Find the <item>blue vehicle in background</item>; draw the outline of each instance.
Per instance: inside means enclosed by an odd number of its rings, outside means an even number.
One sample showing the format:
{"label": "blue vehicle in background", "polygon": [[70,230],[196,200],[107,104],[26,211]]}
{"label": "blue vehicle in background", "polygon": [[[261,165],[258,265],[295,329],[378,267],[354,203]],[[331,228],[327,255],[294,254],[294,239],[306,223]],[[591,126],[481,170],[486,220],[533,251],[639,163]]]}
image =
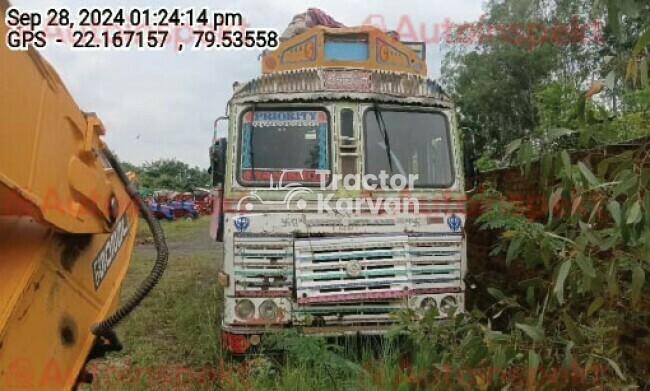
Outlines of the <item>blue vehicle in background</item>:
{"label": "blue vehicle in background", "polygon": [[189,219],[195,219],[199,217],[199,212],[194,201],[190,200],[175,200],[168,203],[174,211],[175,216],[184,218]]}
{"label": "blue vehicle in background", "polygon": [[164,203],[158,203],[153,199],[148,202],[149,208],[153,214],[157,219],[164,219],[172,222],[175,218],[174,208]]}
{"label": "blue vehicle in background", "polygon": [[156,218],[172,221],[178,218],[191,219],[196,219],[200,216],[199,206],[194,202],[192,193],[182,193],[166,191],[159,191],[147,198],[147,202],[150,209]]}

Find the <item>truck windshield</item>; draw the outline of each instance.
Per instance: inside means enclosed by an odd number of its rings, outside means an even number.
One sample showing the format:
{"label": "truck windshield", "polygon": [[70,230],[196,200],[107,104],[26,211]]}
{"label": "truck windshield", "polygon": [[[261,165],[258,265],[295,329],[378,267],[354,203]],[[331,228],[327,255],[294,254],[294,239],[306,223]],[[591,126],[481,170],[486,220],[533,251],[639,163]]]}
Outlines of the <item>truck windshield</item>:
{"label": "truck windshield", "polygon": [[[418,187],[450,187],[453,182],[453,174],[449,134],[447,122],[442,114],[430,112],[404,111],[372,108],[366,111],[364,118],[366,174],[379,175],[383,172],[389,175],[417,175],[414,185]],[[380,110],[381,115],[377,115],[374,110]],[[390,140],[388,146],[385,140]]]}
{"label": "truck windshield", "polygon": [[301,111],[297,110],[277,111],[261,111],[257,110],[245,112],[242,122],[241,161],[240,177],[244,182],[277,181],[281,179],[285,181],[296,182],[319,182],[321,173],[326,173],[329,168],[328,155],[328,117],[325,111]]}

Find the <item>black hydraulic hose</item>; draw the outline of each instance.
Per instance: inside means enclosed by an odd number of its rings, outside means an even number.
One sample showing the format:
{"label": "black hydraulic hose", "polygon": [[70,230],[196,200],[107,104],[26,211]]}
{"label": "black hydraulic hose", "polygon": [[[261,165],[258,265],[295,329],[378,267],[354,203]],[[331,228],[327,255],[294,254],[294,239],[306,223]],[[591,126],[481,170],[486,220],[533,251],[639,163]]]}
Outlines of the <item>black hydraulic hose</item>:
{"label": "black hydraulic hose", "polygon": [[110,335],[112,328],[129,315],[142,301],[158,283],[162,277],[167,265],[168,257],[168,249],[162,228],[159,222],[154,217],[135,187],[129,180],[126,174],[115,157],[107,147],[103,151],[106,158],[126,188],[129,195],[135,201],[153,236],[154,244],[157,251],[157,257],[154,265],[150,273],[130,299],[120,308],[113,314],[106,319],[92,326],[92,333],[98,336],[105,336]]}

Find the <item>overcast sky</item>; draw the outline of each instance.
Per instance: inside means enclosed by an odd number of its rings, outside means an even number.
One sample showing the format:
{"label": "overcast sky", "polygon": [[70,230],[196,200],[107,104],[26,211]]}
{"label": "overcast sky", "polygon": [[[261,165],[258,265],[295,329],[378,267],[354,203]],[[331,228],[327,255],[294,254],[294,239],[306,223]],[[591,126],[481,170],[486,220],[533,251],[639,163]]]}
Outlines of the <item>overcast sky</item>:
{"label": "overcast sky", "polygon": [[[124,160],[138,164],[160,158],[175,158],[192,165],[208,168],[208,150],[212,134],[212,124],[215,118],[223,114],[235,81],[242,82],[257,76],[260,72],[259,51],[186,51],[180,54],[170,49],[159,52],[94,52],[72,51],[67,48],[48,48],[43,54],[55,67],[82,109],[98,113],[107,128],[107,143]],[[22,9],[43,10],[52,7],[67,6],[75,11],[81,6],[177,6],[181,7],[206,6],[215,11],[240,11],[252,27],[276,28],[281,34],[295,14],[303,12],[310,7],[318,7],[346,25],[359,25],[370,18],[376,26],[382,21],[388,29],[397,29],[407,16],[419,39],[423,25],[430,39],[433,35],[434,24],[443,24],[445,19],[455,22],[474,21],[481,15],[482,0],[427,0],[405,1],[353,0],[314,0],[300,1],[278,0],[252,0],[200,2],[179,0],[133,1],[75,1],[11,0],[13,5]],[[439,77],[441,57],[438,45],[430,44],[427,48],[430,77]],[[405,33],[407,25],[402,24],[401,31]]]}

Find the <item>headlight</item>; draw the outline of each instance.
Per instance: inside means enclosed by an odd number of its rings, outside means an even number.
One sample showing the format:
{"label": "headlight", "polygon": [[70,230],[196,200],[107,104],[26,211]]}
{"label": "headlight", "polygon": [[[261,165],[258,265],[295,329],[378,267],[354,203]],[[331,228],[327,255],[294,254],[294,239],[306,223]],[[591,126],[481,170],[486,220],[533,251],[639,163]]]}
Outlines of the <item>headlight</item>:
{"label": "headlight", "polygon": [[457,307],[456,297],[452,296],[445,296],[441,301],[440,307],[443,312],[445,313],[449,313],[452,309],[453,308]]}
{"label": "headlight", "polygon": [[278,306],[274,301],[270,300],[266,300],[260,304],[259,309],[259,313],[261,318],[268,321],[276,319],[278,316]]}
{"label": "headlight", "polygon": [[423,299],[420,304],[420,308],[427,310],[438,307],[435,299],[431,297],[427,297]]}
{"label": "headlight", "polygon": [[247,299],[245,299],[237,302],[235,306],[235,312],[237,317],[244,320],[249,319],[254,315],[255,307],[252,301]]}

